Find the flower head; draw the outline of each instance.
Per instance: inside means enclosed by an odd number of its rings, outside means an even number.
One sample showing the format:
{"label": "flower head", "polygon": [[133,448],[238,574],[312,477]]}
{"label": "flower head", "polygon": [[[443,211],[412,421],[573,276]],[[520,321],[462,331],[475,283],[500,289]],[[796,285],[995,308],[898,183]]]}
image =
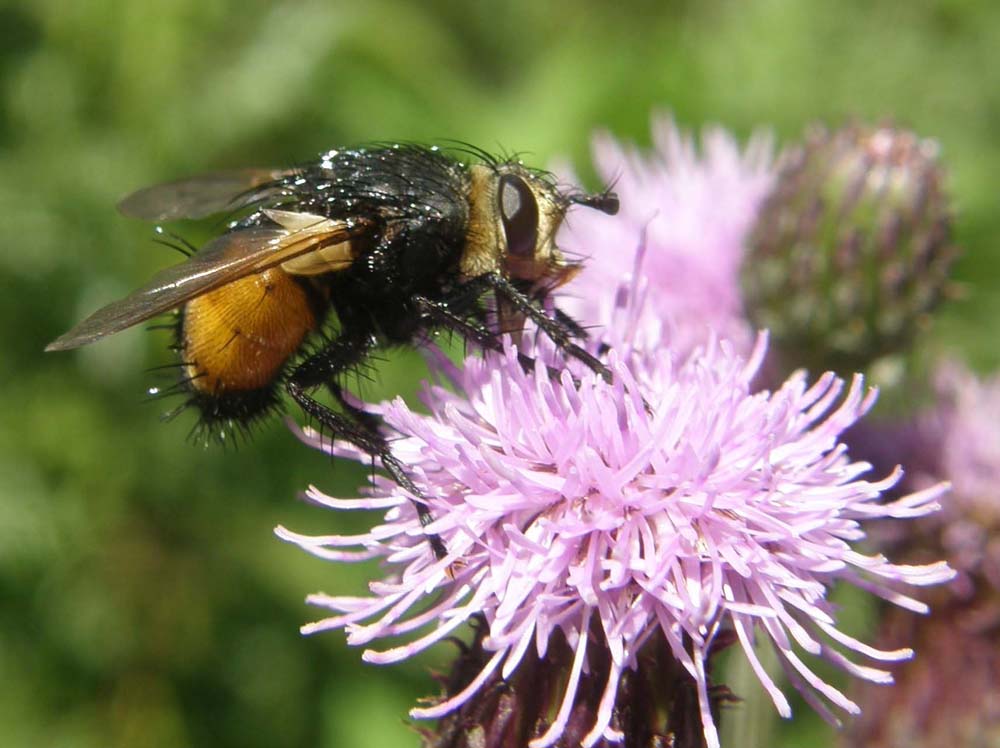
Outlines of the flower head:
{"label": "flower head", "polygon": [[[423,529],[407,495],[387,479],[375,477],[369,498],[331,499],[312,488],[311,498],[334,508],[387,510],[382,522],[363,535],[313,538],[278,529],[281,536],[321,556],[342,560],[383,557],[391,570],[387,579],[372,584],[370,598],[313,595],[311,602],[336,612],[305,630],[347,629],[349,643],[366,646],[386,637],[412,635],[404,646],[364,652],[367,662],[400,661],[440,640],[474,617],[483,622],[488,660],[467,685],[439,704],[410,712],[416,718],[436,718],[463,707],[495,673],[510,677],[530,649],[543,660],[552,637],[559,632],[574,654],[560,705],[531,743],[535,748],[555,744],[569,724],[580,680],[596,650],[610,654],[602,694],[582,744],[622,739],[615,699],[624,673],[640,668],[642,649],[652,640],[664,642],[695,684],[706,743],[718,746],[704,661],[719,632],[731,628],[781,714],[790,714],[788,702],[757,661],[752,642],[759,632],[771,641],[792,681],[819,710],[829,715],[826,701],[852,713],[858,707],[813,672],[799,651],[825,659],[860,677],[886,683],[888,672],[851,662],[844,651],[879,660],[906,659],[910,651],[880,652],[840,632],[826,596],[832,581],[848,580],[905,607],[922,611],[923,605],[891,589],[887,583],[931,584],[951,577],[947,566],[901,567],[854,549],[864,535],[860,521],[876,517],[913,517],[933,511],[942,485],[883,504],[880,495],[897,481],[898,472],[876,482],[861,479],[868,465],[851,461],[839,441],[839,434],[866,412],[874,399],[857,378],[849,384],[828,373],[811,386],[797,373],[775,392],[752,392],[749,384],[765,351],[761,337],[747,362],[726,343],[711,343],[678,363],[666,348],[611,356],[612,384],[588,373],[553,381],[542,371],[525,373],[515,354],[467,358],[462,369],[446,367],[452,388],[429,386],[424,396],[430,415],[415,413],[399,398],[376,409],[401,438],[393,442],[394,455],[410,470],[437,520]],[[368,456],[340,443],[332,447],[311,433],[313,444],[365,461]],[[449,557],[438,560],[423,535],[425,530],[443,538]]]}
{"label": "flower head", "polygon": [[[927,441],[936,439],[940,452],[941,472],[953,482],[955,499],[948,502],[941,519],[946,522],[958,515],[973,517],[984,526],[1000,530],[1000,428],[1000,377],[981,379],[957,362],[948,362],[939,367],[935,382],[938,399],[936,410],[927,416],[921,427]],[[996,586],[1000,590],[1000,578]]]}
{"label": "flower head", "polygon": [[915,558],[926,558],[930,554],[943,555],[960,574],[960,582],[949,586],[948,592],[969,598],[973,589],[991,588],[1000,593],[1000,432],[1000,377],[980,378],[956,360],[946,360],[937,366],[933,379],[933,403],[914,417],[863,424],[851,434],[851,447],[876,465],[907,464],[908,472],[902,490],[919,490],[944,479],[952,486],[940,512],[904,532],[898,527],[881,527],[876,537],[881,547]]}
{"label": "flower head", "polygon": [[587,260],[562,306],[586,325],[607,326],[614,281],[631,271],[637,249],[642,242],[648,247],[643,274],[651,289],[649,304],[654,315],[670,327],[670,345],[678,356],[704,343],[713,333],[736,344],[744,356],[752,349],[754,336],[743,315],[740,270],[748,239],[774,180],[771,136],[761,131],[743,148],[724,128],[706,128],[699,143],[665,115],[655,117],[652,128],[653,152],[645,153],[606,134],[595,137],[593,152],[597,171],[618,193],[622,209],[615,218],[588,211],[574,212],[559,242],[564,249]]}
{"label": "flower head", "polygon": [[[878,455],[883,460],[904,460],[913,468],[907,478],[907,486],[918,489],[946,478],[953,487],[939,512],[920,525],[921,534],[898,537],[891,541],[898,549],[925,556],[931,548],[947,558],[961,575],[960,583],[950,586],[950,592],[969,597],[991,590],[987,596],[992,599],[1000,592],[1000,429],[1000,377],[982,379],[955,360],[939,364],[934,377],[935,404],[911,421],[886,425],[873,433],[862,432],[859,445],[877,455],[878,447],[889,454]],[[1000,618],[1000,601],[991,604]]]}
{"label": "flower head", "polygon": [[943,478],[950,479],[953,488],[942,501],[942,511],[915,523],[904,533],[893,527],[880,528],[871,536],[896,557],[914,560],[945,557],[958,574],[956,581],[927,595],[934,608],[933,616],[918,623],[888,609],[880,616],[877,637],[888,646],[913,646],[921,655],[889,693],[857,688],[867,712],[844,738],[843,745],[879,748],[904,744],[916,748],[954,743],[961,745],[993,745],[1000,730],[1000,716],[995,707],[1000,697],[996,674],[1000,665],[1000,430],[1000,378],[981,379],[956,361],[940,364],[935,377],[935,404],[910,421],[862,429],[855,440],[858,447],[882,460],[904,460],[911,467],[904,485],[916,490]]}

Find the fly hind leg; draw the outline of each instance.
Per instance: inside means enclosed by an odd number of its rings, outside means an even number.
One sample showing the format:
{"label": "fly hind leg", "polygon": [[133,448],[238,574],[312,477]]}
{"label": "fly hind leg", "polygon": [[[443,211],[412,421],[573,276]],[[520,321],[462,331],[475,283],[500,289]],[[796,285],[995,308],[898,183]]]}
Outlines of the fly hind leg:
{"label": "fly hind leg", "polygon": [[[433,517],[418,488],[392,453],[387,440],[377,429],[377,418],[346,401],[340,386],[336,382],[337,377],[362,362],[374,345],[369,339],[339,338],[325,348],[306,359],[291,373],[286,384],[287,391],[307,416],[315,420],[331,438],[345,440],[373,458],[377,458],[396,483],[410,495],[422,526],[426,527],[433,521]],[[335,412],[312,397],[310,390],[327,384],[338,401],[344,408],[344,413]],[[436,556],[443,559],[448,553],[440,536],[428,533],[427,538]]]}

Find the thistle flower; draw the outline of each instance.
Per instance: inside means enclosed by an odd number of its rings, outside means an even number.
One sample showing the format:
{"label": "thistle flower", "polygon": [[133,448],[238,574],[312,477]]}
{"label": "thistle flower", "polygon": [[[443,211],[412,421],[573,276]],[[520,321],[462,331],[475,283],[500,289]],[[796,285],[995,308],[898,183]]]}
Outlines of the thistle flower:
{"label": "thistle flower", "polygon": [[[750,384],[767,347],[761,336],[745,360],[726,342],[712,342],[680,359],[665,347],[629,348],[629,334],[619,334],[609,358],[613,384],[586,372],[552,381],[542,370],[526,374],[509,345],[504,356],[468,357],[460,370],[439,359],[437,370],[450,386],[429,386],[423,396],[429,415],[413,412],[400,398],[373,408],[399,436],[392,449],[421,489],[436,520],[423,529],[408,495],[388,479],[375,476],[368,497],[337,499],[310,488],[310,498],[334,509],[385,511],[383,520],[368,532],[351,536],[308,537],[279,527],[278,535],[322,557],[343,562],[383,558],[388,576],[370,585],[370,597],[312,595],[310,601],[334,614],[304,628],[307,633],[344,628],[350,644],[367,647],[363,660],[383,664],[407,659],[475,620],[481,631],[441,701],[410,711],[415,719],[461,716],[434,745],[566,745],[603,745],[643,737],[687,745],[719,746],[713,707],[725,695],[710,684],[707,659],[720,644],[737,641],[782,716],[790,716],[789,703],[753,653],[755,636],[769,640],[792,683],[826,718],[834,720],[831,705],[853,714],[859,707],[816,674],[800,653],[831,662],[857,677],[883,683],[892,678],[883,670],[853,662],[849,654],[887,662],[910,657],[910,650],[879,651],[840,631],[826,593],[836,580],[855,584],[907,609],[925,611],[925,606],[893,589],[896,583],[932,585],[952,577],[946,565],[899,566],[857,550],[864,519],[919,517],[935,510],[942,484],[884,504],[881,495],[899,479],[899,471],[872,482],[860,477],[869,466],[849,459],[839,435],[869,409],[875,397],[856,376],[849,384],[828,373],[810,386],[799,372],[775,392],[752,392]],[[307,441],[334,454],[367,461],[368,455],[306,432]],[[640,282],[619,291],[618,314],[635,315]],[[423,532],[439,534],[448,550],[447,558],[436,558]],[[546,361],[552,352],[525,339],[525,352]],[[396,636],[412,636],[408,644],[380,649],[374,643]],[[636,689],[634,683],[653,683],[654,690]],[[659,669],[666,659],[677,672]],[[640,691],[648,702],[630,701]]]}
{"label": "thistle flower", "polygon": [[[928,454],[936,444],[940,455],[940,470],[935,472],[950,479],[955,487],[938,523],[947,528],[942,536],[945,551],[960,571],[980,575],[985,583],[1000,594],[1000,428],[1000,376],[982,380],[957,362],[946,362],[939,367],[936,377],[937,404],[934,412],[926,416],[920,426]],[[969,524],[975,524],[976,530],[965,528]]]}
{"label": "thistle flower", "polygon": [[597,170],[605,183],[613,184],[622,204],[618,215],[610,218],[589,210],[574,213],[559,241],[564,250],[586,259],[585,266],[559,305],[584,324],[600,329],[607,326],[612,311],[614,281],[631,271],[639,245],[645,244],[644,276],[650,287],[649,310],[670,329],[670,345],[677,356],[691,351],[714,335],[734,343],[743,355],[748,355],[755,337],[745,318],[740,283],[740,268],[760,207],[773,185],[772,139],[765,131],[755,134],[744,149],[724,128],[706,128],[698,142],[666,116],[658,115],[652,123],[653,150],[648,153],[618,142],[607,133],[594,138],[593,157]]}
{"label": "thistle flower", "polygon": [[952,742],[958,745],[995,745],[1000,735],[1000,687],[995,676],[1000,668],[1000,429],[1000,377],[982,380],[954,361],[941,365],[935,378],[936,403],[929,410],[907,424],[883,425],[877,434],[861,432],[857,445],[865,448],[874,441],[882,459],[905,459],[915,468],[907,478],[908,487],[923,487],[945,476],[954,485],[939,513],[916,522],[909,533],[878,532],[874,537],[900,557],[916,561],[930,557],[945,557],[959,575],[954,583],[930,593],[935,615],[919,622],[888,609],[880,618],[878,640],[886,645],[919,647],[921,657],[890,692],[875,693],[862,688],[859,695],[877,718],[863,718],[855,724],[843,743],[852,747],[883,748],[900,745],[932,747]]}
{"label": "thistle flower", "polygon": [[[1000,428],[1000,376],[981,379],[956,360],[947,360],[939,364],[933,378],[933,404],[920,413],[905,420],[863,424],[851,438],[852,447],[875,464],[884,466],[901,462],[910,467],[902,488],[918,490],[946,478],[952,487],[941,511],[903,532],[879,532],[878,539],[882,546],[907,555],[926,557],[930,554],[946,557],[959,574],[959,579],[948,587],[948,593],[971,598],[975,589],[991,588],[1000,594]],[[1000,600],[999,596],[996,617],[1000,622]]]}

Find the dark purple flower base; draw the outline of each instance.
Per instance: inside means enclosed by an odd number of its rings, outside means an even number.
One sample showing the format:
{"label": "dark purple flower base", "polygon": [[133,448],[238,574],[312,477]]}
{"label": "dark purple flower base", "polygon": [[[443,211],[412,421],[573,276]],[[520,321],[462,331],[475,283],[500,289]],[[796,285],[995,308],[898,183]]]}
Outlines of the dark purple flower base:
{"label": "dark purple flower base", "polygon": [[[574,653],[558,630],[542,660],[532,648],[508,680],[495,673],[471,700],[438,722],[436,730],[420,728],[426,748],[522,748],[545,733],[562,699]],[[623,733],[622,741],[598,740],[596,747],[649,748],[704,748],[705,739],[695,682],[683,668],[662,638],[654,636],[639,654],[638,668],[622,675],[610,728]],[[592,646],[588,647],[588,670],[581,677],[570,722],[553,748],[577,748],[594,725],[608,675],[611,654],[601,644],[603,636],[591,628]],[[492,655],[481,646],[486,631],[481,621],[476,621],[472,644],[457,642],[462,650],[449,675],[438,677],[445,690],[444,698],[453,696],[478,675]],[[710,686],[713,715],[717,723],[719,707],[739,701],[723,684]],[[724,633],[715,638],[712,655],[734,642],[735,637]]]}

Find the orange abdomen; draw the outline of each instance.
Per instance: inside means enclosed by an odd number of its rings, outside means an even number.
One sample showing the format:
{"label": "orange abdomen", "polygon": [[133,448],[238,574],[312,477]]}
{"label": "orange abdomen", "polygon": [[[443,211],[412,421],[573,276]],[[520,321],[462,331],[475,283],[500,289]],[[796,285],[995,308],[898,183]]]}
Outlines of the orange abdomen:
{"label": "orange abdomen", "polygon": [[271,385],[309,332],[315,328],[318,321],[305,288],[276,266],[261,273],[242,278],[189,301],[184,307],[181,336],[182,358],[191,387],[198,392],[211,395],[258,390]]}

